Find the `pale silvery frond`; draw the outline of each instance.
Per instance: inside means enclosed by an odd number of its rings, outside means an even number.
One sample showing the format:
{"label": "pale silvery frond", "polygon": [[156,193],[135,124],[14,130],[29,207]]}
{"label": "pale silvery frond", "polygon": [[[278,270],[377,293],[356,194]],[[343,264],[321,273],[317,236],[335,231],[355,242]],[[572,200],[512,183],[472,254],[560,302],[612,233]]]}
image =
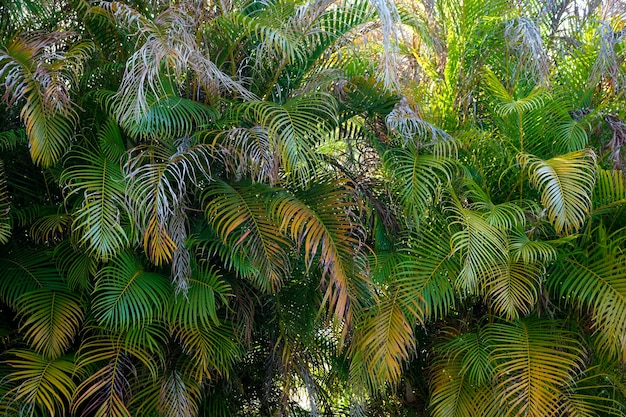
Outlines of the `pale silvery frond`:
{"label": "pale silvery frond", "polygon": [[517,55],[521,65],[529,69],[531,74],[536,81],[543,84],[547,81],[550,69],[550,61],[545,49],[539,28],[533,20],[525,17],[521,17],[508,21],[505,26],[504,35],[508,45]]}
{"label": "pale silvery frond", "polygon": [[389,130],[397,133],[400,137],[402,144],[413,143],[419,146],[433,147],[434,153],[439,156],[451,156],[456,155],[457,149],[457,144],[454,138],[448,133],[423,119],[415,108],[409,104],[408,100],[404,97],[387,116],[385,121]]}
{"label": "pale silvery frond", "polygon": [[614,31],[609,22],[601,21],[596,30],[596,38],[598,41],[598,54],[592,68],[589,81],[591,85],[595,84],[605,78],[615,91],[621,91],[626,85],[626,76],[623,70],[620,66],[623,65],[624,59],[620,57],[617,51],[619,43],[623,43],[626,38],[626,33],[624,30],[618,31]]}
{"label": "pale silvery frond", "polygon": [[[135,10],[119,2],[101,2],[100,6],[111,14],[116,23],[124,25],[137,39],[137,51],[127,60],[125,73],[117,94],[118,103],[116,114],[118,120],[140,118],[148,111],[147,98],[149,94],[160,97],[166,94],[166,86],[169,82],[175,85],[183,81],[188,71],[192,71],[198,84],[215,98],[224,90],[235,92],[243,97],[249,98],[253,97],[245,88],[225,74],[206,56],[197,43],[193,29],[198,25],[194,18],[181,7],[169,7],[152,21]],[[163,72],[163,65],[168,70]]]}
{"label": "pale silvery frond", "polygon": [[381,29],[383,36],[383,50],[381,79],[382,77],[385,87],[390,89],[399,85],[397,67],[396,57],[398,49],[398,27],[401,20],[397,9],[394,0],[370,0],[373,6],[376,10],[380,21]]}
{"label": "pale silvery frond", "polygon": [[180,290],[184,290],[190,273],[189,258],[183,243],[187,235],[186,220],[183,209],[187,201],[188,185],[211,177],[209,163],[212,159],[211,148],[205,145],[192,145],[186,137],[177,142],[178,149],[171,154],[168,150],[149,146],[136,148],[124,168],[127,184],[127,203],[135,217],[134,221],[139,232],[143,234],[143,245],[149,258],[157,265],[171,261],[174,278]]}

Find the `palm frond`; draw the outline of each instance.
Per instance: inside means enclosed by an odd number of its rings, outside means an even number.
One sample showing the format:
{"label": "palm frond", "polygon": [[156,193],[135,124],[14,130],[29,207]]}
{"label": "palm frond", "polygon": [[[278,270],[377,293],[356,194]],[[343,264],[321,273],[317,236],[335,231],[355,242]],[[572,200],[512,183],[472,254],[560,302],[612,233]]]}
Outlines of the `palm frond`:
{"label": "palm frond", "polygon": [[420,154],[416,147],[408,147],[406,148],[394,148],[386,152],[383,157],[383,162],[406,215],[407,223],[412,224],[418,222],[424,212],[437,203],[437,199],[441,197],[443,187],[449,182],[453,174],[454,164],[449,160],[426,154]]}
{"label": "palm frond", "polygon": [[241,353],[235,337],[235,330],[230,322],[222,322],[218,325],[212,324],[193,327],[187,327],[183,325],[176,326],[173,330],[173,336],[181,345],[184,353],[189,356],[195,365],[191,376],[198,381],[209,381],[226,376],[230,373]]}
{"label": "palm frond", "polygon": [[20,410],[20,415],[34,415],[38,412],[47,412],[49,416],[64,415],[69,404],[76,386],[73,377],[75,367],[71,357],[63,357],[52,359],[24,349],[10,351],[11,357],[6,361],[12,371],[7,377],[10,382],[18,385],[9,391],[6,395],[14,400]]}
{"label": "palm frond", "polygon": [[489,359],[490,349],[483,333],[478,332],[455,335],[436,347],[438,357],[431,370],[431,389],[430,406],[433,416],[449,417],[492,416],[498,415],[498,410],[494,396],[488,384],[492,378],[493,366]]}
{"label": "palm frond", "polygon": [[73,226],[74,232],[79,234],[78,241],[87,247],[88,251],[101,260],[106,261],[112,257],[129,244],[129,239],[123,224],[125,215],[125,184],[119,161],[109,159],[101,153],[91,152],[85,149],[73,153],[78,162],[73,164],[62,173],[60,180],[67,191],[66,200],[75,195],[84,196],[74,216]]}
{"label": "palm frond", "polygon": [[85,252],[77,249],[72,243],[70,239],[66,239],[55,246],[54,255],[58,269],[62,272],[68,286],[72,291],[76,291],[84,294],[92,291],[92,278],[96,275],[99,262]]}
{"label": "palm frond", "polygon": [[[408,360],[415,347],[415,341],[413,333],[413,324],[406,315],[398,296],[399,288],[394,288],[387,293],[380,296],[377,306],[369,311],[361,321],[355,325],[354,345],[351,349],[356,350],[351,366],[352,378],[366,378],[369,387],[378,387],[387,382],[397,382],[402,374],[403,363]],[[363,367],[363,374],[356,373],[355,366]],[[353,381],[356,383],[364,381]]]}
{"label": "palm frond", "polygon": [[556,415],[560,407],[560,397],[567,384],[583,368],[586,352],[577,335],[563,326],[561,322],[542,319],[526,319],[505,323],[494,323],[486,326],[485,336],[493,347],[491,358],[494,368],[499,399],[505,407],[505,415],[524,415],[536,417]]}
{"label": "palm frond", "polygon": [[450,234],[444,226],[436,227],[433,223],[432,227],[422,227],[414,243],[416,247],[407,254],[402,262],[397,265],[397,279],[394,284],[401,288],[400,297],[406,298],[405,304],[409,306],[415,302],[423,315],[423,321],[442,318],[452,311],[457,303],[457,289],[455,284],[461,269],[460,261],[449,244]]}
{"label": "palm frond", "polygon": [[462,229],[451,236],[451,244],[454,253],[459,253],[462,258],[462,269],[459,276],[459,283],[461,288],[475,293],[479,284],[489,275],[492,268],[502,265],[506,265],[508,256],[508,247],[505,233],[500,229],[493,226],[486,221],[480,213],[461,207],[454,208],[455,216],[455,221]]}
{"label": "palm frond", "polygon": [[26,293],[20,297],[17,304],[18,315],[23,319],[20,330],[33,349],[48,358],[55,359],[61,356],[69,347],[77,333],[83,319],[84,314],[80,298],[73,293],[62,291],[53,291],[46,289],[39,289]]}
{"label": "palm frond", "polygon": [[101,325],[114,329],[127,329],[132,325],[144,325],[161,316],[168,301],[168,297],[171,293],[171,289],[165,277],[155,273],[146,272],[140,262],[133,255],[123,253],[114,258],[97,273],[92,305],[94,316]]}
{"label": "palm frond", "polygon": [[279,165],[286,175],[302,182],[306,178],[313,172],[315,164],[320,158],[315,151],[316,147],[323,138],[323,132],[327,130],[325,123],[333,121],[336,116],[336,104],[332,96],[317,93],[306,95],[297,96],[282,105],[265,101],[252,101],[243,105],[238,109],[240,117],[250,120],[267,130],[270,147],[270,153],[280,161]]}
{"label": "palm frond", "polygon": [[[188,186],[211,178],[209,162],[213,159],[210,147],[200,144],[194,144],[190,138],[186,137],[176,142],[176,149],[165,146],[140,146],[134,149],[135,154],[130,158],[124,168],[127,184],[126,192],[128,204],[134,216],[134,223],[143,235],[143,246],[150,259],[157,265],[180,259],[187,259],[185,241],[187,236],[186,213],[183,208],[188,198],[187,192]],[[173,262],[172,267],[174,279],[183,290],[190,272],[187,264],[183,265]]]}
{"label": "palm frond", "polygon": [[76,364],[76,373],[87,375],[76,389],[72,399],[71,411],[78,415],[95,415],[113,417],[130,417],[134,382],[141,386],[154,382],[163,366],[162,351],[168,340],[164,327],[144,325],[140,327],[132,327],[120,332],[98,332],[84,339],[79,349]]}
{"label": "palm frond", "polygon": [[541,159],[529,154],[518,154],[518,160],[521,166],[528,171],[530,180],[534,186],[541,191],[541,201],[547,212],[547,216],[557,233],[568,233],[581,227],[585,220],[591,208],[591,196],[595,181],[595,154],[590,150],[583,150],[570,153],[546,160]]}
{"label": "palm frond", "polygon": [[294,195],[284,193],[271,202],[271,211],[280,225],[280,230],[287,232],[304,252],[304,262],[308,269],[316,259],[322,269],[322,281],[327,281],[325,298],[336,317],[350,321],[350,303],[358,303],[356,290],[363,282],[364,277],[359,269],[365,261],[359,249],[359,229],[350,220],[350,210],[351,204],[350,185],[340,181],[334,182],[330,181],[311,186]]}
{"label": "palm frond", "polygon": [[593,200],[592,215],[600,215],[612,213],[616,219],[620,215],[626,206],[626,176],[623,172],[616,170],[612,170],[596,169],[596,185],[593,196]]}
{"label": "palm frond", "polygon": [[16,308],[21,297],[25,294],[31,291],[42,288],[63,291],[67,290],[67,286],[53,261],[45,251],[20,251],[20,253],[12,252],[0,259],[0,296],[4,302],[12,308]]}
{"label": "palm frond", "polygon": [[573,255],[565,257],[550,273],[548,283],[549,287],[567,304],[572,304],[583,311],[589,310],[593,323],[593,328],[599,339],[598,343],[601,351],[611,356],[625,359],[624,344],[626,321],[626,257],[622,250],[624,240],[623,229],[612,236],[602,238],[599,231],[593,234],[600,240],[591,246],[585,247],[587,254],[579,256]]}
{"label": "palm frond", "polygon": [[196,266],[194,272],[189,280],[189,287],[185,295],[177,294],[176,299],[172,302],[168,311],[171,316],[171,321],[175,326],[180,325],[190,328],[202,326],[219,325],[219,320],[217,314],[217,310],[219,306],[226,303],[228,298],[231,294],[230,287],[212,266],[210,265],[204,267]]}
{"label": "palm frond", "polygon": [[505,264],[492,266],[484,282],[484,291],[486,300],[493,306],[496,313],[510,320],[527,315],[531,312],[538,298],[540,288],[540,284],[544,269],[542,265],[537,263],[530,263],[515,261],[511,259]]}
{"label": "palm frond", "polygon": [[236,187],[221,181],[216,181],[207,187],[203,194],[203,205],[205,209],[207,219],[222,242],[247,258],[258,269],[259,274],[252,278],[258,287],[265,291],[276,290],[281,286],[284,279],[289,275],[290,265],[287,251],[289,243],[273,219],[268,215],[266,199],[277,190],[261,183],[240,187]]}
{"label": "palm frond", "polygon": [[116,95],[118,106],[114,109],[117,120],[123,124],[127,121],[143,119],[149,112],[149,96],[162,97],[171,89],[168,85],[175,86],[190,69],[200,87],[214,99],[222,89],[235,92],[243,97],[252,98],[251,94],[237,82],[224,73],[209,59],[201,52],[192,29],[196,27],[195,18],[182,7],[173,6],[166,9],[152,20],[130,6],[117,2],[102,2],[98,6],[107,11],[116,24],[121,25],[134,34],[137,41],[136,50],[127,61],[126,68],[120,87]]}
{"label": "palm frond", "polygon": [[10,104],[25,99],[20,115],[25,124],[32,157],[35,162],[45,167],[52,165],[58,161],[68,146],[78,117],[76,107],[70,96],[70,90],[76,83],[82,72],[83,62],[90,56],[94,45],[85,41],[72,45],[64,54],[60,48],[72,33],[60,31],[45,35],[41,33],[20,36],[13,39],[5,50],[0,51],[0,76],[6,89],[3,99]]}
{"label": "palm frond", "polygon": [[495,101],[495,111],[501,117],[505,118],[513,115],[518,116],[543,106],[548,94],[542,87],[535,87],[526,95],[522,97],[516,97],[508,91],[501,83],[497,76],[493,71],[486,69],[484,77],[485,85],[491,96]]}
{"label": "palm frond", "polygon": [[[145,102],[145,109],[140,113],[127,118],[119,119],[120,126],[129,136],[141,140],[155,140],[174,139],[191,135],[198,129],[202,128],[217,117],[217,111],[202,103],[179,97],[171,93],[163,92],[161,96],[156,96],[152,93],[146,93]],[[113,92],[100,90],[98,94],[99,101],[103,102],[109,113],[114,115],[119,111],[123,98]]]}

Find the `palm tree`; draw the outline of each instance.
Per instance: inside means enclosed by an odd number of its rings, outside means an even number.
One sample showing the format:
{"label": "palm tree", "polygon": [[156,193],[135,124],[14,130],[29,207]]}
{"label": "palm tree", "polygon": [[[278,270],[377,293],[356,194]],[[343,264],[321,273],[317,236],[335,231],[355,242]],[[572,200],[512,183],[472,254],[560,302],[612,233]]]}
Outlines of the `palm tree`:
{"label": "palm tree", "polygon": [[[623,19],[607,3],[581,11],[577,2],[442,0],[401,5],[397,14],[389,2],[334,1],[214,2],[114,2],[60,1],[39,3],[21,0],[0,8],[7,31],[1,35],[0,73],[5,105],[0,151],[0,298],[3,315],[2,410],[5,415],[149,416],[250,415],[623,415],[626,392],[623,387],[626,261],[624,254],[626,188],[621,150],[625,140]],[[399,16],[404,20],[395,41],[389,25]],[[404,66],[397,80],[390,71],[393,61]]]}

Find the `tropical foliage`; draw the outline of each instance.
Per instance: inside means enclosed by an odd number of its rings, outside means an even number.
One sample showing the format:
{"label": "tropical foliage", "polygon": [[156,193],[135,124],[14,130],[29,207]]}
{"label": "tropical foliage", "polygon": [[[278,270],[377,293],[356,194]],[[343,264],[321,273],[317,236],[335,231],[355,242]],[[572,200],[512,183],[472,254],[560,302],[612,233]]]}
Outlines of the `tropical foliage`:
{"label": "tropical foliage", "polygon": [[11,0],[0,5],[0,86],[2,93],[0,139],[0,329],[2,336],[0,410],[5,416],[235,416],[239,415],[496,416],[626,416],[626,106],[626,6],[618,1],[450,0],[391,2],[379,0],[163,1]]}

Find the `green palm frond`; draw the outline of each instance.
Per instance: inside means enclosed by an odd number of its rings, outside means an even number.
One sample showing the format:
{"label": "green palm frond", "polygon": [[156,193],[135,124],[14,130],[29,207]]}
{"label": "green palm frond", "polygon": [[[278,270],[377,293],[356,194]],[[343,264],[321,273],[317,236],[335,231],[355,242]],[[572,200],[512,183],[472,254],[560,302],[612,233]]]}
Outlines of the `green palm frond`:
{"label": "green palm frond", "polygon": [[528,171],[530,181],[541,193],[541,201],[547,212],[547,216],[557,233],[568,233],[581,227],[585,220],[591,208],[591,197],[595,182],[595,154],[590,150],[583,150],[570,153],[546,160],[541,159],[529,154],[518,154],[518,160],[521,166]]}
{"label": "green palm frond", "polygon": [[133,400],[134,403],[141,402],[134,415],[141,416],[151,416],[156,411],[159,416],[168,417],[195,417],[199,415],[199,405],[202,394],[201,387],[196,380],[189,377],[185,372],[178,369],[166,370],[156,383],[151,384],[140,391]]}
{"label": "green palm frond", "polygon": [[523,415],[535,417],[556,416],[560,408],[560,397],[567,384],[583,368],[586,352],[578,338],[577,334],[566,328],[561,322],[544,319],[528,319],[502,323],[494,323],[486,326],[485,335],[489,344],[493,346],[491,360],[493,364],[497,390],[499,399],[503,405],[505,415]]}
{"label": "green palm frond", "polygon": [[532,89],[528,94],[523,97],[516,97],[509,92],[501,83],[498,77],[493,71],[486,68],[484,78],[486,88],[495,101],[495,111],[501,117],[505,118],[513,115],[518,116],[544,106],[545,101],[549,96],[545,90],[538,86]]}
{"label": "green palm frond", "polygon": [[[146,107],[142,113],[119,120],[121,128],[131,137],[142,140],[153,140],[174,139],[191,135],[198,129],[202,128],[217,117],[217,111],[203,103],[179,97],[171,93],[165,93],[157,98],[151,93],[147,93],[146,98]],[[122,98],[113,92],[100,90],[97,97],[103,102],[109,113],[114,115],[120,109]]]}
{"label": "green palm frond", "polygon": [[7,362],[12,371],[7,377],[12,384],[16,384],[15,388],[11,389],[6,395],[14,401],[20,410],[20,415],[37,415],[37,411],[46,412],[49,416],[64,415],[69,406],[73,394],[76,387],[73,377],[75,367],[71,357],[63,357],[52,359],[27,350],[11,350],[11,355]]}
{"label": "green palm frond", "polygon": [[226,304],[227,297],[231,295],[230,286],[222,278],[215,269],[211,265],[204,267],[196,266],[192,275],[189,280],[189,287],[186,294],[177,294],[176,299],[172,302],[168,311],[171,316],[171,321],[175,326],[180,325],[185,327],[192,328],[203,326],[219,325],[219,320],[217,314],[217,310],[220,305]]}
{"label": "green palm frond", "polygon": [[506,264],[492,266],[485,279],[482,291],[484,292],[486,300],[493,306],[496,313],[510,320],[529,314],[533,308],[538,298],[540,288],[540,284],[544,269],[542,264],[521,262],[510,259]]}
{"label": "green palm frond", "polygon": [[171,293],[171,289],[165,277],[159,274],[145,271],[140,262],[133,256],[123,252],[119,257],[114,258],[97,273],[92,305],[94,316],[100,324],[113,329],[127,329],[132,325],[141,325],[149,323],[162,315]]}
{"label": "green palm frond", "polygon": [[[399,288],[394,288],[379,297],[377,306],[371,309],[359,323],[355,324],[354,344],[351,348],[355,351],[351,366],[351,378],[356,383],[361,382],[354,380],[365,378],[370,389],[381,386],[386,382],[397,382],[401,376],[403,363],[408,360],[415,347],[415,341],[413,333],[413,324],[407,317],[398,296]],[[361,370],[355,368],[357,367],[364,368]]]}
{"label": "green palm frond", "polygon": [[532,240],[527,236],[525,232],[519,229],[511,229],[509,244],[512,260],[516,262],[521,262],[527,264],[543,263],[544,265],[557,259],[557,252],[552,243],[538,240]]}
{"label": "green palm frond", "polygon": [[73,293],[62,291],[53,291],[45,289],[39,289],[26,293],[20,297],[17,304],[18,315],[22,318],[20,330],[33,349],[46,357],[54,359],[59,357],[67,350],[77,333],[83,319],[84,314],[80,298]]}
{"label": "green palm frond", "polygon": [[214,324],[189,327],[182,325],[176,326],[173,330],[173,336],[181,345],[183,351],[193,361],[194,365],[190,375],[197,381],[211,381],[229,374],[241,354],[240,347],[236,342],[235,330],[230,322],[222,322],[218,325]]}
{"label": "green palm frond", "polygon": [[265,101],[252,101],[241,106],[238,111],[240,117],[248,119],[267,130],[271,154],[280,161],[279,167],[289,176],[300,182],[309,177],[315,168],[315,162],[321,160],[314,150],[323,139],[323,132],[327,131],[326,123],[334,121],[336,117],[336,103],[331,96],[319,93],[296,96],[282,105]]}
{"label": "green palm frond", "polygon": [[473,180],[469,178],[464,178],[464,184],[468,190],[467,196],[469,201],[469,205],[472,209],[483,213],[483,216],[488,223],[496,228],[507,229],[512,229],[517,226],[522,226],[525,222],[525,214],[523,209],[517,205],[511,202],[505,202],[497,204],[493,203],[487,191]]}
{"label": "green palm frond", "polygon": [[207,219],[222,242],[247,258],[256,268],[260,273],[256,276],[252,277],[257,286],[265,291],[276,290],[281,286],[284,279],[289,275],[290,265],[287,252],[289,245],[288,240],[284,237],[275,221],[268,214],[266,200],[278,190],[263,184],[255,184],[244,186],[234,186],[221,181],[216,181],[207,187],[203,194],[203,205],[205,209]]}
{"label": "green palm frond", "polygon": [[589,246],[585,247],[586,255],[574,255],[566,256],[550,273],[548,283],[549,287],[568,304],[572,304],[582,311],[589,311],[593,322],[593,329],[599,338],[598,343],[601,351],[611,356],[625,359],[624,342],[624,328],[626,328],[626,257],[623,252],[624,236],[624,229],[604,238],[599,230],[592,234],[597,237],[598,242]]}
{"label": "green palm frond", "polygon": [[73,231],[79,235],[78,241],[82,244],[96,257],[105,261],[112,257],[129,244],[129,239],[123,224],[125,215],[125,183],[119,161],[109,159],[101,153],[91,152],[85,149],[73,153],[77,163],[73,164],[62,173],[60,180],[67,191],[66,200],[75,195],[84,197],[74,215]]}
{"label": "green palm frond", "polygon": [[[70,90],[76,83],[82,72],[83,63],[91,54],[94,46],[89,42],[85,41],[72,45],[63,53],[61,47],[69,37],[69,33],[64,33],[59,31],[45,35],[41,33],[20,36],[13,39],[5,50],[0,51],[0,76],[7,91],[4,99],[12,104],[25,99],[20,115],[25,124],[32,157],[35,162],[45,167],[51,166],[59,160],[69,144],[78,116],[75,105],[70,96]],[[51,55],[47,53],[50,49],[57,50],[55,54]]]}
{"label": "green palm frond", "polygon": [[596,169],[596,185],[593,196],[593,200],[592,215],[596,215],[613,214],[615,219],[623,213],[626,206],[626,176],[623,172],[616,170],[612,170]]}
{"label": "green palm frond", "polygon": [[451,236],[451,245],[454,253],[459,253],[462,258],[462,269],[459,276],[459,283],[461,288],[476,293],[479,284],[491,273],[492,269],[507,264],[508,254],[508,248],[506,234],[500,229],[493,226],[486,221],[481,213],[458,206],[454,209],[455,217],[455,223],[462,228]]}
{"label": "green palm frond", "polygon": [[431,388],[430,407],[433,417],[457,417],[494,416],[499,415],[496,400],[488,384],[492,378],[493,366],[489,359],[490,349],[483,333],[479,331],[474,333],[467,333],[454,336],[436,348],[439,357],[430,372],[431,376]]}
{"label": "green palm frond", "polygon": [[405,304],[409,306],[413,303],[417,304],[425,320],[443,318],[454,309],[457,303],[457,295],[456,281],[461,269],[460,260],[449,244],[450,234],[444,226],[437,227],[433,224],[430,228],[422,227],[415,243],[417,247],[410,251],[401,263],[397,267],[397,279],[394,284],[401,288],[400,297],[406,298]]}
{"label": "green palm frond", "polygon": [[31,291],[44,288],[50,290],[66,291],[67,287],[62,276],[53,261],[45,251],[23,251],[19,253],[11,252],[7,256],[0,259],[0,296],[4,302],[12,308],[16,308],[21,297],[25,294]]}
{"label": "green palm frond", "polygon": [[428,154],[420,154],[416,147],[409,147],[405,148],[395,148],[386,152],[383,157],[383,162],[406,215],[407,223],[411,224],[416,223],[424,212],[434,204],[441,195],[442,189],[450,180],[453,173],[454,166],[451,161]]}
{"label": "green palm frond", "polygon": [[97,274],[98,263],[95,259],[85,252],[77,249],[72,243],[70,239],[66,239],[55,246],[54,255],[58,269],[62,272],[68,286],[72,291],[76,291],[82,293],[89,293],[92,289],[92,278]]}
{"label": "green palm frond", "polygon": [[77,374],[86,376],[74,392],[71,409],[75,415],[94,415],[112,417],[130,417],[134,383],[143,386],[153,383],[159,374],[159,370],[164,366],[162,352],[168,341],[164,326],[152,326],[144,325],[140,327],[131,327],[119,333],[97,332],[84,339],[79,349],[76,364]]}

